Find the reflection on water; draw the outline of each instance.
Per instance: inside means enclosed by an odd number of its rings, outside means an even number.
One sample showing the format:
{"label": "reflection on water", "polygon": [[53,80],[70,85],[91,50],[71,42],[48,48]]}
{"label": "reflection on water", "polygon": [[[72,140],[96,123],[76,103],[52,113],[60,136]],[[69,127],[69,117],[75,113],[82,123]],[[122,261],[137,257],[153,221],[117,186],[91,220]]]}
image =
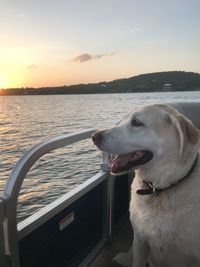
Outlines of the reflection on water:
{"label": "reflection on water", "polygon": [[[136,108],[141,105],[154,102],[198,101],[200,101],[200,92],[181,92],[177,93],[152,93],[130,94],[96,95],[72,95],[40,96],[0,96],[0,168],[1,172],[0,187],[2,189],[11,170],[16,162],[32,145],[55,136],[78,131],[89,128],[93,128],[97,129],[109,127],[115,123],[130,110]],[[101,161],[100,153],[96,149],[90,139],[62,149],[57,150],[42,157],[31,170],[24,182],[22,188],[19,198],[18,211],[19,221],[31,214],[37,209],[42,207],[51,202],[57,198],[92,176],[99,168]]]}

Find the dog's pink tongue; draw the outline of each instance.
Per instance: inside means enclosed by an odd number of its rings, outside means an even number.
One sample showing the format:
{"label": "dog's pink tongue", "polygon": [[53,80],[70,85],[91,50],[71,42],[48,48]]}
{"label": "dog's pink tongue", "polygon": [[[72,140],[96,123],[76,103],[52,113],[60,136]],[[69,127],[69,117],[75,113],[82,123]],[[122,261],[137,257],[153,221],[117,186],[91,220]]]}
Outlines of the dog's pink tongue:
{"label": "dog's pink tongue", "polygon": [[127,155],[121,155],[119,156],[115,159],[110,160],[109,163],[110,170],[113,172],[117,172],[119,169],[124,167],[128,164],[129,160],[129,156]]}

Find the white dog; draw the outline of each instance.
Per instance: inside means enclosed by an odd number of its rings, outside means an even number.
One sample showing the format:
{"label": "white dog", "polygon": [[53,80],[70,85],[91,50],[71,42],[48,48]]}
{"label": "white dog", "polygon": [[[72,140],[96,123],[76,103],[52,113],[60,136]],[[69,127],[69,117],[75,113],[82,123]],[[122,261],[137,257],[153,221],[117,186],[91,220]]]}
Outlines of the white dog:
{"label": "white dog", "polygon": [[135,176],[132,186],[130,208],[130,218],[134,231],[133,254],[132,267],[145,267],[147,262],[153,267],[200,267],[200,179],[199,172],[200,167],[198,157],[200,131],[187,119],[175,109],[167,105],[157,104],[146,106],[135,112],[130,113],[113,128],[97,132],[93,136],[93,140],[99,149],[117,155],[114,159],[110,161],[110,171],[116,175],[134,170]]}

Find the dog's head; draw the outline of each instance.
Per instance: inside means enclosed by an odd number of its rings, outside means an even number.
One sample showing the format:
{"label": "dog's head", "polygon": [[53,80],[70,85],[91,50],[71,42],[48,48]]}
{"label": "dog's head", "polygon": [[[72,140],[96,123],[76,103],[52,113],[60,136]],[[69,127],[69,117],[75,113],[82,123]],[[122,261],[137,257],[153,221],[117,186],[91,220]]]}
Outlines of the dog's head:
{"label": "dog's head", "polygon": [[141,168],[151,163],[159,164],[164,157],[168,162],[175,161],[185,163],[197,147],[199,140],[199,130],[187,119],[175,109],[167,105],[155,104],[157,105],[149,105],[128,114],[114,127],[106,130],[96,132],[93,136],[93,143],[101,150],[116,155],[114,159],[110,161],[110,169],[112,173],[117,174],[126,172],[132,169]]}

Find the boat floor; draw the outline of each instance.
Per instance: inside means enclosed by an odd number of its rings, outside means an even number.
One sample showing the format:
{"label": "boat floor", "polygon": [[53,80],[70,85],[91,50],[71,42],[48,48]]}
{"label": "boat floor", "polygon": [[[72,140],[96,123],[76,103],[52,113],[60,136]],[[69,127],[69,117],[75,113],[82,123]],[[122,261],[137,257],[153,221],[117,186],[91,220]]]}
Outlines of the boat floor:
{"label": "boat floor", "polygon": [[91,267],[119,267],[122,266],[113,260],[113,259],[118,253],[123,252],[128,252],[132,245],[133,237],[133,232],[131,224],[129,219],[127,218],[122,222],[120,224],[115,230],[112,240],[106,244],[106,245],[90,266]]}

